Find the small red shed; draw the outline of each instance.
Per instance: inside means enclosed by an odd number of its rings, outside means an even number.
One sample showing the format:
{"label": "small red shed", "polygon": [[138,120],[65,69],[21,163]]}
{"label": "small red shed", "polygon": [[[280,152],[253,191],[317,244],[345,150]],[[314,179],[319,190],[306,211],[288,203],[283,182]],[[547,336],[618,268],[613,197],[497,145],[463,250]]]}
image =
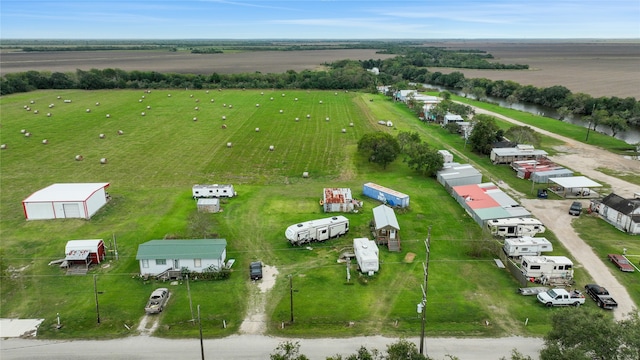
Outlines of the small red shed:
{"label": "small red shed", "polygon": [[69,265],[76,264],[84,264],[88,266],[91,264],[98,264],[105,259],[105,246],[103,240],[99,239],[93,239],[91,240],[71,240],[67,242],[65,249],[65,260]]}

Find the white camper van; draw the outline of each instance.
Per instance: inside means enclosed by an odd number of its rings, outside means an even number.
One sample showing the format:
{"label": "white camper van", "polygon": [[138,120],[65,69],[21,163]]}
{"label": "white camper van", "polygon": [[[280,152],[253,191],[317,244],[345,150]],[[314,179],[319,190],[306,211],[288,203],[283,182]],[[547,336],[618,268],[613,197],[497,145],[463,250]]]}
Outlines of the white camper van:
{"label": "white camper van", "polygon": [[374,273],[379,271],[379,251],[375,241],[370,240],[367,238],[354,238],[353,243],[354,251],[358,265],[360,271],[369,275],[373,275]]}
{"label": "white camper van", "polygon": [[532,237],[539,233],[543,233],[546,229],[540,220],[533,218],[505,218],[501,219],[493,219],[487,221],[487,227],[492,235],[502,237],[517,237],[528,236]]}
{"label": "white camper van", "polygon": [[221,184],[201,185],[197,184],[192,187],[192,195],[194,199],[201,198],[215,198],[226,197],[230,198],[238,195],[237,194],[234,189],[233,185],[225,184]]}
{"label": "white camper van", "polygon": [[548,279],[559,278],[565,278],[569,279],[573,277],[573,262],[568,258],[564,256],[522,256],[521,270],[525,277],[536,279],[544,278]]}
{"label": "white camper van", "polygon": [[527,236],[514,238],[506,238],[504,241],[503,249],[506,255],[510,257],[531,256],[539,256],[543,252],[549,252],[553,251],[553,247],[550,241],[542,237],[538,238]]}
{"label": "white camper van", "polygon": [[287,228],[285,232],[286,238],[294,245],[300,245],[314,241],[323,241],[346,234],[349,230],[349,220],[343,216],[335,216],[333,217],[309,221],[292,225]]}

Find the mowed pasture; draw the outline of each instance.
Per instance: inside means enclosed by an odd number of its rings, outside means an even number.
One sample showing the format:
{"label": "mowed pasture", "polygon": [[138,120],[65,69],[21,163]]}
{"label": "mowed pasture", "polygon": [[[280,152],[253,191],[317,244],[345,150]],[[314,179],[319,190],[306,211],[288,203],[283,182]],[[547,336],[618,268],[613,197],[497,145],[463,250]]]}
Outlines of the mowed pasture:
{"label": "mowed pasture", "polygon": [[[405,107],[379,95],[348,92],[268,90],[172,90],[150,91],[40,91],[1,98],[2,124],[1,142],[8,147],[1,151],[0,228],[3,276],[0,318],[45,318],[38,335],[51,338],[110,337],[132,335],[143,316],[146,299],[154,288],[167,285],[173,294],[165,312],[159,316],[158,335],[170,337],[198,336],[189,305],[201,305],[205,337],[223,337],[237,332],[247,311],[255,309],[258,289],[248,278],[248,262],[259,259],[278,270],[275,286],[267,296],[265,327],[269,333],[284,336],[347,336],[362,335],[417,336],[421,322],[415,306],[421,301],[426,238],[431,227],[427,323],[426,334],[455,336],[540,335],[549,329],[550,310],[537,305],[534,298],[516,295],[517,282],[505,271],[497,269],[491,255],[470,256],[476,244],[489,239],[435,180],[414,174],[400,159],[384,169],[371,164],[356,153],[357,141],[365,132],[413,130],[427,136],[428,130]],[[230,279],[223,281],[190,281],[190,293],[184,281],[174,284],[140,280],[136,252],[139,244],[156,238],[227,238],[229,258],[237,259]],[[368,237],[372,209],[380,202],[362,197],[362,184],[371,181],[411,195],[411,209],[398,213],[403,251],[394,254],[381,247],[381,272],[371,278],[358,275],[352,263],[350,282],[346,279],[346,264],[337,261],[354,237]],[[38,189],[59,182],[109,182],[112,200],[90,220],[25,221],[21,201]],[[318,203],[324,187],[349,187],[365,204],[359,213],[344,214],[352,221],[348,236],[307,247],[292,247],[283,236],[287,226],[298,222],[326,217]],[[63,258],[66,240],[103,238],[110,249],[107,263],[84,276],[68,276],[50,261]],[[232,183],[239,196],[222,202],[223,213],[210,214],[197,213],[190,186],[197,183]],[[290,275],[294,286],[295,322],[282,327],[290,319]],[[101,322],[98,326],[92,275],[96,275]],[[394,120],[394,129],[376,124],[379,119]],[[58,312],[65,326],[59,330],[54,329]],[[117,241],[118,260],[113,251]],[[21,129],[33,134],[26,138]],[[306,170],[311,177],[301,178]]]}

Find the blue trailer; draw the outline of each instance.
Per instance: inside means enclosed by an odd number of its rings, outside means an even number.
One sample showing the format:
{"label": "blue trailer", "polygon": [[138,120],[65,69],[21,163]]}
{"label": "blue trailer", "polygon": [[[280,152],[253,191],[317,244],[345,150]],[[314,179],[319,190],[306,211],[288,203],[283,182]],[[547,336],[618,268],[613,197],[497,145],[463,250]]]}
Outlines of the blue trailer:
{"label": "blue trailer", "polygon": [[383,186],[376,184],[370,182],[363,185],[363,194],[368,197],[378,200],[393,207],[397,207],[404,208],[409,206],[409,196],[405,194],[392,189],[387,188]]}

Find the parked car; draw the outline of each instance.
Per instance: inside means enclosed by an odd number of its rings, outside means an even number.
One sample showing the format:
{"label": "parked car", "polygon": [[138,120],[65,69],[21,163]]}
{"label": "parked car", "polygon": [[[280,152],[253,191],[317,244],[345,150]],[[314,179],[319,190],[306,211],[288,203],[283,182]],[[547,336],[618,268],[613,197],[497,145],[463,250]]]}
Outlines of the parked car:
{"label": "parked car", "polygon": [[260,261],[250,262],[250,276],[251,280],[258,280],[262,279],[263,276],[262,271],[262,264]]}
{"label": "parked car", "polygon": [[569,214],[571,215],[578,216],[581,214],[582,208],[582,203],[576,201],[572,203],[569,209]]}
{"label": "parked car", "polygon": [[166,288],[159,288],[154,290],[150,296],[144,311],[148,314],[158,313],[162,312],[168,300],[169,296],[169,290]]}
{"label": "parked car", "polygon": [[634,272],[634,268],[624,256],[616,254],[608,254],[608,256],[609,260],[615,264],[621,271],[626,272]]}

